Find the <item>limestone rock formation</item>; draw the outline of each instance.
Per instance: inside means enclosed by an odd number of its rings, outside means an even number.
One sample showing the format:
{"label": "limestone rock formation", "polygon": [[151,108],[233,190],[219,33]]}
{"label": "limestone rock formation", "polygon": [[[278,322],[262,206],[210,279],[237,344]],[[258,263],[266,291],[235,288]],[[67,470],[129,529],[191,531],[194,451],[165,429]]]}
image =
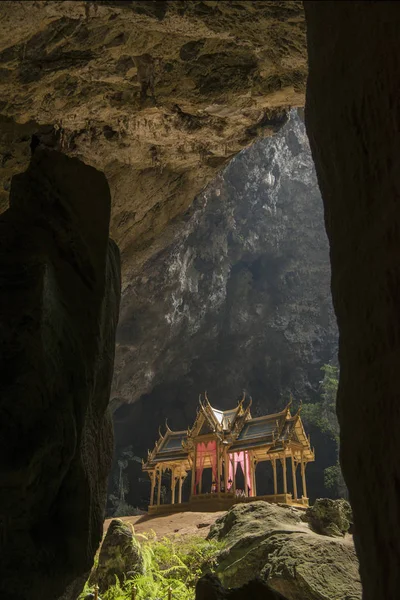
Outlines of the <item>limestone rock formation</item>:
{"label": "limestone rock formation", "polygon": [[351,536],[341,539],[315,534],[302,519],[302,512],[292,507],[272,505],[264,502],[236,505],[215,523],[210,530],[209,537],[225,541],[226,545],[218,560],[217,574],[223,585],[229,587],[242,586],[258,576],[273,589],[281,593],[289,600],[321,600],[327,598],[331,600],[361,600],[361,586],[358,573],[358,564]]}
{"label": "limestone rock formation", "polygon": [[[330,294],[330,274],[328,244],[324,228],[322,204],[303,122],[293,110],[286,125],[273,137],[258,142],[235,158],[223,173],[196,200],[185,216],[178,239],[146,264],[124,293],[117,337],[117,351],[112,403],[131,403],[120,408],[114,415],[118,460],[127,447],[132,446],[132,456],[144,456],[158,436],[158,426],[168,418],[169,427],[184,430],[194,418],[200,391],[207,389],[209,397],[221,409],[230,408],[245,387],[253,399],[253,415],[279,410],[287,403],[290,393],[305,402],[319,398],[320,367],[334,358],[337,350],[337,333]],[[309,493],[314,497],[324,495],[323,469],[337,462],[335,441],[309,428],[312,440],[317,449],[317,462],[308,468]],[[141,475],[140,463],[132,461],[127,471],[130,483],[129,504],[146,506],[150,483]],[[272,471],[260,477],[260,492],[265,482],[265,494],[272,488]],[[119,467],[116,461],[114,471],[119,486]]]}
{"label": "limestone rock formation", "polygon": [[339,536],[343,536],[350,530],[353,520],[351,507],[348,501],[342,499],[334,500],[327,498],[318,498],[311,507],[307,509],[304,520],[309,523],[311,529],[317,533],[333,537]]}
{"label": "limestone rock formation", "polygon": [[13,178],[10,197],[10,207],[0,218],[0,396],[1,400],[0,441],[0,509],[2,532],[0,548],[0,597],[9,600],[40,600],[57,597],[78,578],[90,570],[94,553],[101,539],[107,478],[113,449],[111,422],[108,410],[120,292],[119,253],[114,243],[109,240],[110,192],[104,175],[79,161],[53,151],[37,149],[27,171]]}
{"label": "limestone rock formation", "polygon": [[354,514],[355,537],[365,600],[394,600],[399,597],[400,577],[398,566],[400,559],[399,515],[400,495],[399,379],[400,343],[400,264],[398,259],[400,230],[400,172],[396,165],[400,154],[398,77],[400,70],[399,38],[400,12],[398,2],[306,2],[310,73],[308,84],[306,117],[308,130],[325,207],[327,231],[330,239],[332,270],[332,293],[339,326],[341,371],[338,398],[338,414],[341,427],[341,460]]}
{"label": "limestone rock formation", "polygon": [[93,571],[90,578],[90,583],[93,584],[97,583],[101,594],[115,584],[117,578],[122,585],[126,577],[132,577],[143,572],[143,559],[139,542],[135,538],[133,527],[130,523],[125,523],[119,519],[113,519],[108,529],[100,550],[98,565]]}
{"label": "limestone rock formation", "polygon": [[57,1],[15,2],[11,0],[0,3],[0,114],[10,120],[8,142],[4,147],[0,170],[3,186],[0,203],[5,207],[10,174],[24,169],[25,151],[33,125],[50,125],[59,148],[106,172],[112,194],[111,234],[121,249],[124,279],[127,284],[132,273],[174,236],[175,229],[166,225],[186,210],[196,195],[233,156],[258,136],[271,133],[284,121],[286,107],[303,105],[306,76],[305,26],[302,5],[300,1],[160,1]]}
{"label": "limestone rock formation", "polygon": [[[117,274],[116,251],[113,245],[102,262],[92,247],[97,235],[106,241],[108,220],[103,213],[103,190],[94,201],[97,186],[86,186],[86,172],[81,163],[82,190],[67,170],[54,192],[62,199],[66,187],[74,187],[75,198],[61,215],[38,200],[7,213],[11,176],[27,169],[32,148],[53,148],[104,171],[111,188],[111,232],[122,252],[123,280],[126,289],[147,260],[165,248],[180,231],[179,219],[196,195],[233,156],[260,135],[269,135],[285,122],[288,107],[303,105],[306,74],[305,29],[302,2],[131,1],[36,1],[32,2],[0,2],[0,211],[13,216],[23,230],[22,245],[9,232],[1,241],[7,261],[15,260],[22,268],[10,267],[7,276],[16,278],[14,292],[7,295],[15,318],[3,311],[8,337],[1,360],[8,360],[2,385],[11,387],[18,400],[10,409],[7,394],[3,394],[5,404],[4,427],[11,423],[4,439],[7,453],[3,455],[6,487],[26,482],[25,512],[19,516],[14,542],[29,559],[16,561],[0,585],[12,587],[14,566],[26,573],[13,590],[22,597],[21,585],[34,597],[41,577],[41,600],[57,594],[90,565],[99,538],[104,477],[110,442],[104,423],[113,351],[103,335],[111,337],[116,318]],[[37,279],[44,282],[42,296],[26,264],[30,255],[37,257],[36,218],[44,230]],[[11,364],[18,349],[25,357],[31,347],[37,376],[21,383],[17,376],[24,366]],[[10,492],[1,500],[14,507],[0,515],[3,520],[19,509],[21,498]],[[35,445],[46,447],[53,447],[51,468],[45,469],[50,456],[37,454]],[[53,161],[41,185],[53,185]],[[103,288],[91,288],[101,278],[102,268],[107,273]],[[35,297],[23,296],[24,286],[35,287]],[[63,287],[53,273],[56,264],[59,279],[64,282],[64,263],[69,263]],[[18,437],[21,441],[19,455],[10,457]],[[75,466],[69,470],[58,467],[72,458]],[[65,334],[64,345],[48,342],[48,338],[59,340]],[[71,427],[65,429],[58,424],[65,419]],[[57,519],[57,540],[51,524]],[[46,510],[50,511],[49,520],[42,522]],[[77,419],[69,419],[72,405]],[[45,566],[49,560],[53,566],[50,574]],[[10,343],[12,327],[16,346]],[[111,290],[108,308],[106,290]],[[45,490],[39,503],[39,488]]]}

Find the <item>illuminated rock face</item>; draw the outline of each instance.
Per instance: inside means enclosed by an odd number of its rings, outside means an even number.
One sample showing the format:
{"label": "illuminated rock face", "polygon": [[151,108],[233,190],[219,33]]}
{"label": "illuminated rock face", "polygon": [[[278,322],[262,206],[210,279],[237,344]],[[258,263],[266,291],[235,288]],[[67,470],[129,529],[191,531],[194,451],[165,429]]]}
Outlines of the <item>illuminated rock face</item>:
{"label": "illuminated rock face", "polygon": [[[211,402],[220,408],[229,408],[245,387],[252,398],[254,416],[279,410],[287,403],[290,393],[303,402],[318,399],[321,376],[320,366],[336,357],[337,333],[330,295],[330,275],[328,245],[323,222],[322,204],[303,123],[294,110],[288,122],[275,137],[260,141],[236,157],[224,172],[196,200],[181,224],[177,240],[146,265],[124,294],[117,338],[117,362],[112,396],[114,407],[120,406],[115,415],[117,459],[125,448],[132,445],[133,455],[142,456],[154,445],[159,424],[167,418],[170,428],[184,429],[192,422],[198,402],[198,394],[206,389]],[[325,495],[322,470],[336,462],[334,442],[308,428],[316,448],[317,463],[307,467],[310,497]],[[135,505],[145,500],[149,489],[146,480],[137,487],[137,479],[142,477],[139,463],[133,461],[128,470],[130,482],[130,502]]]}
{"label": "illuminated rock face", "polygon": [[268,135],[281,125],[287,106],[303,106],[307,70],[303,2],[264,2],[166,1],[88,2],[77,1],[2,2],[0,28],[0,114],[5,120],[0,145],[4,160],[0,161],[0,177],[6,189],[0,187],[0,210],[7,207],[7,190],[11,174],[26,169],[30,136],[37,130],[48,140],[52,128],[60,149],[105,172],[112,193],[111,234],[121,249],[124,281],[148,258],[174,237],[174,229],[166,225],[186,210],[200,191],[231,158],[260,135]]}

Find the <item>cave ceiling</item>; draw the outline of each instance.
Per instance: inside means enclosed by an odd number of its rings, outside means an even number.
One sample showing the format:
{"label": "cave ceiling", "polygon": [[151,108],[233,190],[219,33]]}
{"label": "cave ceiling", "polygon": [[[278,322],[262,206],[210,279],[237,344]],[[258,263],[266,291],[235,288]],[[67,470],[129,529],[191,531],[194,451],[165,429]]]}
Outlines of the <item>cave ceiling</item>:
{"label": "cave ceiling", "polygon": [[[110,185],[112,197],[111,234],[121,249],[123,287],[121,325],[129,308],[132,281],[146,271],[146,265],[180,234],[183,216],[197,195],[235,155],[258,137],[272,135],[286,121],[288,108],[304,105],[307,64],[304,15],[301,2],[226,1],[119,1],[108,2],[56,1],[0,2],[0,211],[7,209],[11,176],[27,168],[33,143],[54,147],[105,172]],[[121,358],[117,350],[117,365]]]}

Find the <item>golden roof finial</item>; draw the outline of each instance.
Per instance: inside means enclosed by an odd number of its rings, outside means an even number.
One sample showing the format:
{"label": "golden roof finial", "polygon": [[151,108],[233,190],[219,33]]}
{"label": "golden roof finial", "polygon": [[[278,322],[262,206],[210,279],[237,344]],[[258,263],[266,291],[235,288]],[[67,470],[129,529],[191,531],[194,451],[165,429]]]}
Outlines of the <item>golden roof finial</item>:
{"label": "golden roof finial", "polygon": [[166,432],[172,433],[171,432],[173,431],[169,428],[168,424],[168,420],[166,417],[165,422]]}
{"label": "golden roof finial", "polygon": [[290,394],[289,401],[287,405],[286,406],[285,410],[288,411],[292,405],[293,403],[293,397],[291,393]]}
{"label": "golden roof finial", "polygon": [[300,403],[297,411],[295,416],[299,416],[302,408],[302,399],[300,399]]}

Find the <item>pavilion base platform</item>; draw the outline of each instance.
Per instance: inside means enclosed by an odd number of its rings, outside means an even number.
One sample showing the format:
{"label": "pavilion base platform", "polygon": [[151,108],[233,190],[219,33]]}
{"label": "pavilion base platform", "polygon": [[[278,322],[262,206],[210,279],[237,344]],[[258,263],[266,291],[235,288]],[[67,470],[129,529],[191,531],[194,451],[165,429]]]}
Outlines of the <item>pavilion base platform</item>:
{"label": "pavilion base platform", "polygon": [[215,512],[227,510],[236,504],[258,501],[264,501],[279,504],[283,504],[305,510],[309,505],[309,499],[305,497],[294,499],[292,494],[287,494],[267,495],[251,497],[237,497],[232,494],[220,493],[199,494],[190,498],[189,502],[170,504],[164,504],[149,506],[148,511],[149,515],[160,514],[166,514],[180,512]]}

